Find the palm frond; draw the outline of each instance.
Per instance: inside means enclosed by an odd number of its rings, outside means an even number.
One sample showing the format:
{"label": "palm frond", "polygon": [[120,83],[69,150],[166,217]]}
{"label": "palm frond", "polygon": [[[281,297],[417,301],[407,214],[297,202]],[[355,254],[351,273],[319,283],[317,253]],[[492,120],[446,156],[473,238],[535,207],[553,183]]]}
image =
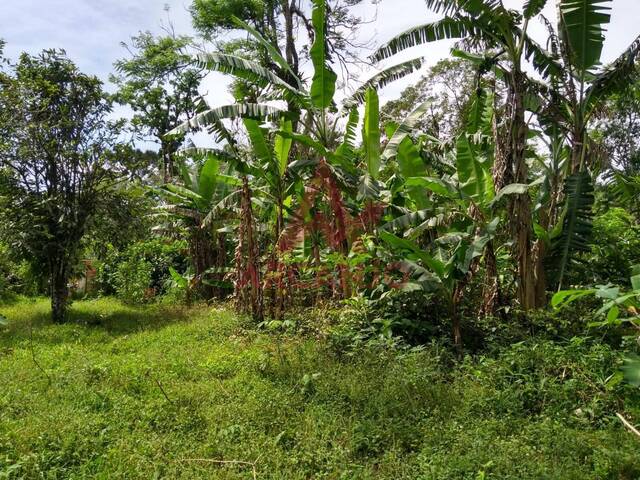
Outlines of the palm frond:
{"label": "palm frond", "polygon": [[405,77],[417,71],[422,67],[423,61],[423,57],[419,57],[390,67],[375,75],[366,81],[349,97],[343,103],[343,109],[347,110],[360,105],[364,102],[366,92],[370,87],[377,89],[383,88],[387,85]]}
{"label": "palm frond", "polygon": [[[227,105],[207,110],[198,114],[188,121],[182,124],[169,133],[169,135],[175,134],[186,133],[190,131],[208,127],[210,128],[210,132],[213,133],[219,130],[218,124],[224,119],[236,119],[240,118],[261,119],[276,119],[286,115],[286,111],[269,105],[245,103],[241,104]],[[211,132],[213,127],[214,132]]]}
{"label": "palm frond", "polygon": [[355,140],[356,142],[357,127],[359,123],[359,114],[358,109],[355,107],[351,109],[346,127],[343,141],[336,151],[337,155],[344,157],[350,160],[353,159],[354,153],[356,147]]}
{"label": "palm frond", "polygon": [[561,288],[565,276],[576,253],[589,250],[589,240],[591,236],[594,198],[594,188],[590,174],[583,170],[566,178],[565,185],[565,192],[566,200],[562,232],[552,244],[552,248],[548,259],[551,276]]}
{"label": "palm frond", "polygon": [[423,44],[440,40],[449,39],[459,39],[474,34],[480,34],[480,30],[470,19],[446,17],[438,21],[415,27],[400,34],[389,41],[375,52],[369,59],[378,62],[393,56],[399,52]]}
{"label": "palm frond", "polygon": [[530,19],[538,15],[544,8],[548,0],[528,0],[524,2],[523,11],[523,15],[526,19]]}
{"label": "palm frond", "polygon": [[403,120],[390,139],[382,155],[383,160],[387,161],[397,155],[399,146],[408,135],[410,135],[420,120],[426,113],[432,103],[432,99],[429,99],[420,105]]}
{"label": "palm frond", "polygon": [[288,73],[292,80],[294,80],[298,89],[302,89],[302,83],[300,79],[293,71],[291,67],[281,54],[279,50],[275,47],[273,43],[266,40],[260,32],[250,25],[237,17],[233,16],[232,20],[235,24],[242,28],[255,38],[258,43],[266,49],[271,59],[281,67],[282,69]]}
{"label": "palm frond", "polygon": [[279,92],[285,100],[293,100],[307,105],[308,101],[305,93],[287,82],[271,71],[257,63],[240,57],[214,52],[197,55],[196,60],[199,66],[206,69],[223,73],[251,82],[262,88],[271,87]]}
{"label": "palm frond", "polygon": [[594,105],[599,101],[623,89],[628,86],[629,80],[634,72],[640,53],[640,34],[625,51],[613,62],[602,69],[591,83],[591,85],[587,91],[587,96],[589,104]]}
{"label": "palm frond", "polygon": [[560,76],[564,70],[556,55],[548,51],[530,37],[527,34],[524,39],[524,54],[526,59],[531,62],[536,71],[544,78],[555,76]]}
{"label": "palm frond", "polygon": [[604,42],[604,26],[610,22],[609,5],[612,0],[559,0],[560,34],[568,47],[571,62],[580,72],[585,72],[595,65],[599,63]]}

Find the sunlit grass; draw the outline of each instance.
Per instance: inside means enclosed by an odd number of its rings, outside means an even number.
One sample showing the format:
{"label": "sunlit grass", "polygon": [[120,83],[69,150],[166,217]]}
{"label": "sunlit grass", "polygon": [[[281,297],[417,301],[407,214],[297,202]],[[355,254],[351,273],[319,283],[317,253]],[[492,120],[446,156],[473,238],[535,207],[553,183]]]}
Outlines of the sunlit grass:
{"label": "sunlit grass", "polygon": [[[11,323],[0,335],[0,478],[252,478],[254,461],[257,478],[305,479],[310,478],[551,478],[566,479],[639,478],[638,441],[618,424],[613,410],[624,406],[632,415],[640,413],[638,396],[624,386],[610,392],[596,383],[611,361],[612,351],[596,346],[519,345],[493,359],[470,359],[457,367],[449,351],[433,346],[421,352],[398,353],[367,349],[347,357],[315,339],[263,333],[225,309],[206,307],[190,309],[157,306],[129,307],[110,299],[74,303],[70,324],[50,325],[46,300],[23,300],[0,308]],[[576,383],[558,379],[563,367]]]}

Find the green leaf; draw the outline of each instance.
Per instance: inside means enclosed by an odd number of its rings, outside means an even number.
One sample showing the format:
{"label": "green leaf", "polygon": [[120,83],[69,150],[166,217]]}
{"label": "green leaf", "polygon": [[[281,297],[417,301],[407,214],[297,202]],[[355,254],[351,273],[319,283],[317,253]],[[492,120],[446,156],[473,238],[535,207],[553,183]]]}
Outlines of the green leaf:
{"label": "green leaf", "polygon": [[469,270],[471,263],[474,259],[483,255],[485,248],[489,242],[493,240],[498,225],[500,221],[500,218],[494,218],[491,222],[482,228],[478,235],[474,239],[466,251],[464,260],[460,268],[462,272],[466,274]]}
{"label": "green leaf", "polygon": [[293,71],[291,67],[273,44],[265,39],[262,34],[250,25],[239,18],[233,15],[232,20],[236,25],[250,33],[258,42],[262,46],[266,49],[269,54],[269,58],[274,61],[284,70],[289,73],[290,77],[296,82],[298,89],[302,89],[302,83]]}
{"label": "green leaf", "polygon": [[8,319],[4,316],[0,314],[0,326],[4,326],[8,325]]}
{"label": "green leaf", "polygon": [[246,103],[242,104],[227,105],[207,110],[196,115],[196,116],[172,130],[168,135],[183,133],[214,125],[224,119],[236,119],[240,118],[247,119],[269,119],[276,120],[287,114],[287,112],[279,108],[268,105]]}
{"label": "green leaf", "polygon": [[526,0],[523,7],[523,15],[526,19],[530,19],[538,15],[544,8],[548,0]]}
{"label": "green leaf", "polygon": [[380,166],[380,137],[381,139],[379,108],[379,100],[378,95],[375,89],[369,88],[366,93],[365,112],[363,130],[363,139],[365,150],[365,155],[368,172],[373,179],[377,179],[379,174]]}
{"label": "green leaf", "polygon": [[620,311],[618,306],[617,305],[613,305],[609,310],[607,316],[607,321],[611,323],[615,322],[618,319]]}
{"label": "green leaf", "polygon": [[343,141],[336,151],[336,154],[350,160],[354,159],[354,153],[356,146],[356,132],[359,121],[359,114],[358,109],[355,107],[351,109],[346,127]]}
{"label": "green leaf", "polygon": [[169,268],[169,272],[172,278],[175,282],[180,288],[187,289],[189,284],[188,279],[176,271],[174,268],[170,266]]}
{"label": "green leaf", "polygon": [[351,109],[360,105],[365,101],[365,94],[369,88],[379,89],[383,88],[387,85],[411,74],[418,70],[422,67],[423,58],[419,57],[390,67],[375,75],[365,82],[349,97],[343,103],[343,109]]}
{"label": "green leaf", "polygon": [[640,357],[636,356],[632,356],[624,359],[624,365],[620,368],[624,375],[624,378],[627,382],[636,387],[640,387]]}
{"label": "green leaf", "polygon": [[358,200],[362,201],[366,199],[371,200],[377,200],[380,195],[380,186],[379,182],[367,174],[366,174],[361,177],[358,189]]}
{"label": "green leaf", "polygon": [[381,231],[379,234],[381,240],[396,248],[412,252],[422,261],[424,265],[431,269],[438,277],[443,278],[445,274],[445,269],[446,265],[441,261],[431,256],[412,241],[398,237],[397,236],[385,231]]}
{"label": "green leaf", "polygon": [[405,185],[408,187],[420,187],[428,190],[438,195],[451,199],[459,198],[459,194],[454,185],[439,178],[431,177],[410,177],[405,180]]}
{"label": "green leaf", "polygon": [[417,148],[410,137],[405,137],[397,150],[397,159],[400,172],[405,178],[414,177],[424,175],[426,168],[423,160]]}
{"label": "green leaf", "polygon": [[294,86],[290,84],[268,69],[256,62],[239,57],[216,52],[197,54],[196,59],[197,64],[202,68],[227,74],[232,75],[237,78],[253,83],[262,88],[271,87],[280,92],[284,99],[296,101],[304,105],[309,105],[309,98],[301,89],[300,85]]}
{"label": "green leaf", "polygon": [[639,275],[635,275],[630,278],[632,289],[637,292],[640,292],[640,273]]}
{"label": "green leaf", "polygon": [[566,203],[562,228],[562,233],[552,241],[552,248],[548,257],[548,269],[552,278],[561,288],[564,277],[568,270],[574,255],[578,252],[590,250],[589,241],[591,235],[594,197],[594,190],[591,178],[588,172],[584,171],[570,176],[565,180],[565,193]]}
{"label": "green leaf", "polygon": [[412,132],[421,118],[425,115],[432,104],[432,100],[430,99],[420,105],[403,120],[395,130],[383,152],[382,159],[386,161],[396,156],[400,145]]}
{"label": "green leaf", "polygon": [[445,17],[441,20],[416,27],[406,31],[395,37],[382,46],[370,57],[373,61],[378,62],[394,55],[401,51],[409,48],[427,43],[445,39],[463,38],[475,33],[480,33],[479,27],[475,25],[473,21],[462,18]]}
{"label": "green leaf", "polygon": [[596,75],[586,93],[587,101],[590,111],[604,100],[608,98],[612,95],[628,88],[629,82],[635,73],[638,60],[640,56],[640,34],[621,55],[614,61],[605,67]]}
{"label": "green leaf", "polygon": [[202,196],[196,192],[188,188],[179,185],[171,184],[166,184],[161,188],[179,196],[185,200],[191,200],[199,204],[204,200]]}
{"label": "green leaf", "polygon": [[560,26],[560,34],[568,47],[571,61],[574,67],[584,74],[592,67],[599,63],[604,42],[604,26],[610,22],[610,8],[611,0],[560,0],[559,4]]}
{"label": "green leaf", "polygon": [[395,231],[399,230],[403,231],[411,227],[420,222],[423,222],[430,218],[433,214],[432,209],[426,209],[405,214],[394,219],[380,227],[383,230],[391,230]]}
{"label": "green leaf", "polygon": [[596,289],[582,289],[580,290],[566,290],[557,292],[552,298],[551,303],[552,307],[557,308],[568,304],[578,299],[586,296],[596,294]]}
{"label": "green leaf", "polygon": [[210,154],[207,159],[200,172],[198,181],[199,183],[198,190],[206,205],[210,204],[212,198],[215,191],[218,173],[220,164],[217,158]]}
{"label": "green leaf", "polygon": [[542,241],[547,247],[550,246],[551,242],[549,232],[536,222],[533,222],[533,226],[534,232],[537,238]]}
{"label": "green leaf", "polygon": [[[277,134],[275,138],[274,147],[275,152],[278,163],[280,177],[284,178],[288,164],[291,147],[293,142],[292,138],[286,138],[279,134]],[[281,120],[280,131],[291,133],[293,131],[292,122],[289,120]]]}
{"label": "green leaf", "polygon": [[312,24],[314,28],[315,36],[314,42],[310,50],[310,54],[314,68],[314,74],[310,91],[312,102],[317,108],[326,109],[330,107],[332,103],[336,88],[337,74],[328,66],[328,61],[326,39],[326,15],[327,11],[326,0],[313,0]]}
{"label": "green leaf", "polygon": [[502,188],[496,195],[494,199],[490,202],[490,206],[493,206],[499,203],[505,196],[510,195],[524,194],[528,192],[530,186],[526,184],[509,184]]}
{"label": "green leaf", "polygon": [[492,134],[494,111],[494,98],[493,94],[489,94],[483,89],[476,94],[469,114],[467,118],[467,133],[472,134],[481,133],[488,136]]}
{"label": "green leaf", "polygon": [[254,155],[268,166],[270,164],[273,158],[272,152],[269,146],[263,130],[261,127],[259,122],[253,119],[243,119],[244,124],[250,139]]}
{"label": "green leaf", "polygon": [[479,158],[473,146],[466,135],[459,135],[456,145],[456,164],[461,191],[467,196],[472,199],[477,203],[484,204],[490,202],[493,198],[495,193],[493,183],[489,162],[485,159]]}

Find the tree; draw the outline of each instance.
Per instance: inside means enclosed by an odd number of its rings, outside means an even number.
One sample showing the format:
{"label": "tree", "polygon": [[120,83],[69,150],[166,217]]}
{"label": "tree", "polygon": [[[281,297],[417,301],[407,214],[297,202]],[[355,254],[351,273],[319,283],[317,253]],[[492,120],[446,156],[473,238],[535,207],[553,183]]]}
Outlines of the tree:
{"label": "tree", "polygon": [[[542,96],[540,114],[542,124],[549,130],[555,130],[560,139],[560,145],[566,145],[568,156],[556,185],[564,183],[564,206],[558,200],[558,195],[550,195],[546,200],[540,225],[543,236],[550,237],[550,231],[559,227],[559,233],[550,242],[548,255],[541,238],[537,241],[534,250],[536,258],[538,284],[544,283],[548,275],[551,284],[561,287],[565,276],[577,252],[588,251],[594,195],[593,177],[599,172],[602,161],[600,149],[593,140],[590,127],[609,98],[626,90],[636,71],[636,63],[640,50],[640,36],[611,64],[601,67],[600,63],[605,37],[605,27],[609,22],[611,0],[558,0],[559,21],[557,31],[549,24],[549,37],[550,53],[540,51],[534,65],[548,81],[548,85],[534,85],[533,91],[538,90]],[[557,217],[560,205],[564,209],[556,227],[550,223]],[[541,259],[547,254],[547,276],[543,272]]]}
{"label": "tree", "polygon": [[628,89],[611,96],[606,102],[605,110],[599,116],[597,124],[598,132],[606,148],[609,166],[614,171],[620,172],[626,175],[640,175],[640,71],[636,69]]}
{"label": "tree", "polygon": [[432,100],[427,117],[420,124],[422,131],[440,139],[446,141],[452,140],[463,129],[465,112],[468,107],[474,91],[476,71],[471,64],[460,59],[443,59],[429,69],[428,73],[422,77],[414,84],[403,90],[398,99],[387,102],[381,110],[382,123],[399,122],[415,109],[416,105],[423,103],[428,99]]}
{"label": "tree", "polygon": [[150,32],[142,32],[132,38],[132,45],[122,44],[131,54],[130,58],[118,60],[114,65],[119,75],[112,75],[110,79],[118,88],[115,98],[119,103],[130,106],[134,112],[132,124],[137,133],[145,140],[150,140],[159,144],[159,151],[162,162],[162,173],[164,181],[168,183],[175,174],[175,156],[185,139],[184,134],[168,135],[168,133],[185,121],[191,119],[197,112],[198,88],[203,76],[200,70],[192,66],[190,53],[186,50],[191,43],[190,37],[170,35],[155,37]]}
{"label": "tree", "polygon": [[156,190],[163,200],[160,208],[168,220],[177,221],[184,229],[189,247],[194,274],[192,279],[193,287],[198,287],[208,300],[212,296],[223,297],[226,284],[220,277],[227,267],[226,236],[221,232],[232,217],[228,204],[231,198],[239,196],[237,191],[241,184],[240,179],[223,173],[232,170],[222,162],[230,156],[222,152],[193,150],[183,152],[196,161],[192,167],[188,165],[185,158],[180,159],[180,172],[181,184],[169,183]]}
{"label": "tree", "polygon": [[3,140],[0,146],[0,166],[5,172],[0,192],[3,223],[13,247],[48,277],[53,321],[64,322],[68,304],[68,282],[77,263],[81,241],[91,220],[112,188],[120,170],[117,157],[113,154],[118,132],[117,127],[108,121],[111,106],[97,78],[85,75],[60,51],[45,51],[37,56],[23,54],[11,72],[0,76],[0,128]]}
{"label": "tree", "polygon": [[[254,47],[258,57],[257,61],[264,67],[271,68],[281,77],[290,82],[302,74],[301,66],[305,55],[311,53],[300,39],[306,37],[309,44],[313,43],[315,33],[310,11],[319,2],[311,0],[193,0],[191,10],[194,27],[208,39],[214,38],[222,33],[240,29],[247,30],[247,26],[262,37],[268,46],[254,42],[243,47]],[[327,43],[327,54],[343,67],[343,73],[348,74],[347,67],[358,60],[358,51],[363,45],[357,41],[355,32],[362,20],[351,13],[350,9],[364,0],[335,0],[327,3],[327,19],[325,32]],[[288,69],[274,61],[274,51],[286,60]]]}
{"label": "tree", "polygon": [[[493,0],[466,1],[462,0],[426,0],[427,6],[436,12],[445,14],[442,19],[413,28],[398,35],[377,50],[371,58],[377,61],[384,60],[410,47],[444,39],[462,39],[469,45],[492,51],[482,64],[484,71],[494,65],[499,66],[500,76],[506,87],[504,109],[497,123],[496,149],[494,167],[494,180],[496,188],[500,189],[511,183],[527,184],[528,166],[526,162],[526,146],[528,127],[525,117],[525,106],[527,79],[524,69],[525,58],[532,58],[533,63],[537,63],[541,48],[527,36],[528,22],[542,10],[546,0],[526,1],[522,12],[509,11],[501,2]],[[533,232],[531,212],[531,200],[527,192],[510,197],[511,225],[514,241],[514,251],[518,268],[518,297],[521,307],[526,310],[536,307],[534,265],[531,250]],[[554,63],[546,63],[547,68],[554,68]]]}

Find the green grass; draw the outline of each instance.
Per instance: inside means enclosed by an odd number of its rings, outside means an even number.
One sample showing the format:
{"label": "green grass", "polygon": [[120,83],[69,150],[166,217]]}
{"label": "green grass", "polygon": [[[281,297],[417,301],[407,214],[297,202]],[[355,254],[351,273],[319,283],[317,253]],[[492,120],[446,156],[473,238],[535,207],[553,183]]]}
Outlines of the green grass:
{"label": "green grass", "polygon": [[468,358],[459,365],[449,351],[433,345],[421,351],[399,352],[371,348],[345,354],[334,351],[329,340],[261,332],[223,308],[126,307],[111,299],[75,303],[69,325],[50,325],[47,304],[45,300],[23,301],[0,307],[0,312],[10,319],[9,327],[0,330],[0,478],[118,478],[253,479],[252,465],[195,460],[255,462],[256,479],[358,478],[419,479],[640,479],[640,440],[625,430],[614,416],[616,411],[640,422],[640,399],[636,388],[605,383],[620,358],[608,347],[585,340],[560,345],[544,341],[517,344],[490,358]]}

